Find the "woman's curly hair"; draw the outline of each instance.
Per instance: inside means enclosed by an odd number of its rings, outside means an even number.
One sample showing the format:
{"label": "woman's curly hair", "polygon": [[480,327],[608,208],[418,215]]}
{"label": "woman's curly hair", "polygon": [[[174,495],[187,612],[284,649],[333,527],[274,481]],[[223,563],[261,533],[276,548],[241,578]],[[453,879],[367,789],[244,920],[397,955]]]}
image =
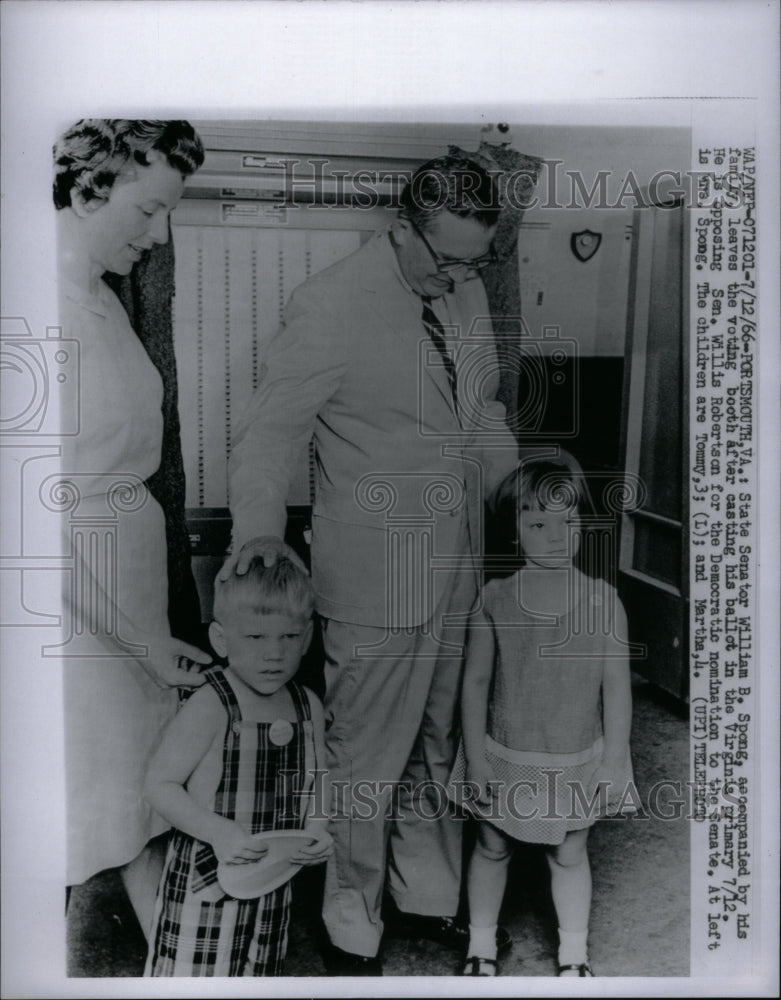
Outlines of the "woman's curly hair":
{"label": "woman's curly hair", "polygon": [[153,150],[160,152],[171,167],[185,177],[194,173],[204,162],[204,149],[200,138],[188,121],[180,120],[83,119],[76,123],[59,138],[53,147],[54,167],[53,198],[57,210],[71,205],[71,190],[76,187],[85,201],[106,198],[119,175],[131,164],[149,165],[148,153]]}

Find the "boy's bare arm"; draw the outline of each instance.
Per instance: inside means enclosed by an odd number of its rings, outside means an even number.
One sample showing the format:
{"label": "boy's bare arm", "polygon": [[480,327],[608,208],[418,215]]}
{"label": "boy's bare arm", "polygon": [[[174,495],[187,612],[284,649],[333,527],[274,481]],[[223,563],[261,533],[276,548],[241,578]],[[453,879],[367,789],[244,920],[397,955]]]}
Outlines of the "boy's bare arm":
{"label": "boy's bare arm", "polygon": [[236,823],[218,815],[198,802],[187,790],[186,784],[217,738],[225,731],[226,715],[217,695],[211,688],[203,688],[191,697],[172,720],[149,766],[144,788],[145,799],[176,828],[212,846],[219,861],[239,862],[259,859],[268,849],[253,842],[251,836]]}
{"label": "boy's bare arm", "polygon": [[462,732],[465,754],[468,762],[484,760],[485,740],[487,729],[487,709],[489,689],[493,672],[494,640],[492,631],[484,617],[480,615],[469,630],[461,703]]}
{"label": "boy's bare arm", "polygon": [[488,699],[494,664],[495,642],[492,629],[484,615],[472,619],[468,637],[464,677],[461,698],[462,735],[466,760],[466,780],[478,787],[477,800],[480,804],[488,805],[493,795],[491,784],[497,779],[485,755]]}

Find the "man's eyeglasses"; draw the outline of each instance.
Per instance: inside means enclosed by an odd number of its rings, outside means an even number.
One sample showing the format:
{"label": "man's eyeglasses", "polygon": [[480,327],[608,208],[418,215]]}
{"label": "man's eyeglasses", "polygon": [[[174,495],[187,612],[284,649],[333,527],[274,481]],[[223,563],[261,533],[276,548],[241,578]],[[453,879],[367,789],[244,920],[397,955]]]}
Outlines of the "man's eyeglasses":
{"label": "man's eyeglasses", "polygon": [[464,269],[468,272],[477,272],[494,263],[500,259],[492,247],[489,254],[469,260],[462,260],[442,257],[431,245],[421,230],[410,217],[404,216],[424,244],[440,272],[449,273]]}

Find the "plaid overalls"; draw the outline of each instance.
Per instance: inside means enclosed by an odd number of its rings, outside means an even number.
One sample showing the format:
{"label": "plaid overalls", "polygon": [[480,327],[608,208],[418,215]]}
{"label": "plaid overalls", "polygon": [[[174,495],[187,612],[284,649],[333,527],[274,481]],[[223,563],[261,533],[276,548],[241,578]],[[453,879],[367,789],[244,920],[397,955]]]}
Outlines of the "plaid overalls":
{"label": "plaid overalls", "polygon": [[[217,882],[217,860],[211,847],[180,831],[173,831],[157,897],[145,976],[281,976],[286,949],[291,895],[291,881],[258,899],[239,900],[226,895]],[[243,722],[235,693],[219,667],[205,673],[227,711],[228,721],[224,743],[222,776],[214,801],[215,813],[236,821],[253,834],[268,830],[297,829],[303,826],[316,763],[308,698],[302,688],[292,680],[288,685],[298,715],[290,742],[279,747],[268,737],[272,723]]]}

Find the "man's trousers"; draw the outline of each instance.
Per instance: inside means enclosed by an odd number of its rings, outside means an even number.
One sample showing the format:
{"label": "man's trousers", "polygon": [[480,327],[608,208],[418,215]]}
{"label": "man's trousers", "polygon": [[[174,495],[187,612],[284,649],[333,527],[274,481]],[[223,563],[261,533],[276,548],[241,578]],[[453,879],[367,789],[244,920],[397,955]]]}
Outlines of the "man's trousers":
{"label": "man's trousers", "polygon": [[[369,957],[377,955],[383,930],[380,914],[385,882],[399,910],[416,914],[454,916],[458,907],[461,870],[461,821],[453,816],[445,790],[455,754],[466,617],[476,597],[476,577],[467,555],[461,570],[456,572],[432,619],[420,627],[395,631],[324,619],[326,756],[331,792],[330,831],[334,838],[334,853],[327,863],[323,918],[332,943],[345,951]],[[461,620],[447,622],[453,614]]]}

